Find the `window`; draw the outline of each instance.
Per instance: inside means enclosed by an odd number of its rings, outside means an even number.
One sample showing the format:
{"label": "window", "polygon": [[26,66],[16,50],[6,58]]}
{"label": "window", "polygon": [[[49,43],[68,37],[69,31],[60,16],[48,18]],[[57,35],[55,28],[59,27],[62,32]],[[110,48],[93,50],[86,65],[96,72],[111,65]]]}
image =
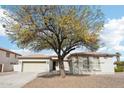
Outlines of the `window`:
{"label": "window", "polygon": [[91,57],[93,58],[90,58],[91,63],[92,61],[92,66],[93,70],[100,70],[100,65],[99,58],[95,57]]}
{"label": "window", "polygon": [[89,70],[89,66],[88,59],[87,57],[79,57],[79,64],[81,69],[85,70]]}
{"label": "window", "polygon": [[89,68],[89,66],[87,58],[86,57],[83,61],[83,68],[86,70],[90,69]]}
{"label": "window", "polygon": [[6,52],[6,57],[10,57],[10,52]]}

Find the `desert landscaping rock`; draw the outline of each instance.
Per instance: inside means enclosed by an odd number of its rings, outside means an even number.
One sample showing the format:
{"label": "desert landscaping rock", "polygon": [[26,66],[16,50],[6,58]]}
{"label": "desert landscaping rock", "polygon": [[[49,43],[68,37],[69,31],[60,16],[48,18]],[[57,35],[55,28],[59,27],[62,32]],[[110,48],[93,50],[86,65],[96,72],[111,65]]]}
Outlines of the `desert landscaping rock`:
{"label": "desert landscaping rock", "polygon": [[117,74],[99,75],[93,75],[87,76],[89,75],[83,76],[75,76],[69,75],[65,77],[67,78],[62,78],[58,76],[48,77],[49,78],[45,77],[40,77],[30,82],[23,87],[28,88],[124,88],[124,73],[115,73]]}

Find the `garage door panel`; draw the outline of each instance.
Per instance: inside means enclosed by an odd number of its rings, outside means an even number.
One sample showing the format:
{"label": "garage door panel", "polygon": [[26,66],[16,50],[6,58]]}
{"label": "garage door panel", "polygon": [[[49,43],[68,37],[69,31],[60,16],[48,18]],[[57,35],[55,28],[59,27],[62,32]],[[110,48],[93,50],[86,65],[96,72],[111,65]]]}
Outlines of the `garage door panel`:
{"label": "garage door panel", "polygon": [[47,62],[41,62],[43,63],[37,62],[34,63],[30,62],[32,63],[26,62],[28,63],[23,63],[23,72],[48,72],[48,64],[45,63]]}

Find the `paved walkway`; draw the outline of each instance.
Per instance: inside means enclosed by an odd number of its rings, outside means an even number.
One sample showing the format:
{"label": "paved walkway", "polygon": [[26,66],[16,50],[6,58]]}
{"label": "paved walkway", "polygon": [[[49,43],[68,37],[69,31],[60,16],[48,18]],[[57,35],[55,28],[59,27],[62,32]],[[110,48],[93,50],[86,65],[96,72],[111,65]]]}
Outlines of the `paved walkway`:
{"label": "paved walkway", "polygon": [[37,73],[23,72],[12,72],[10,73],[0,73],[0,88],[18,88],[22,87],[27,83],[31,81],[36,78],[37,74]]}

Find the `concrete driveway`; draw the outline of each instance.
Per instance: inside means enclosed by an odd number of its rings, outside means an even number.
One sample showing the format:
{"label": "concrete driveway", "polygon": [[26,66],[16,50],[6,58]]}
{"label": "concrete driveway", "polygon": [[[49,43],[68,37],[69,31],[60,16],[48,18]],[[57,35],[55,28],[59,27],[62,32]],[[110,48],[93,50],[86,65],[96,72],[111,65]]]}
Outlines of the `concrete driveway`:
{"label": "concrete driveway", "polygon": [[4,73],[0,73],[0,88],[18,88],[22,87],[27,83],[31,81],[37,77],[38,73],[24,72],[11,72],[7,73],[8,72]]}

